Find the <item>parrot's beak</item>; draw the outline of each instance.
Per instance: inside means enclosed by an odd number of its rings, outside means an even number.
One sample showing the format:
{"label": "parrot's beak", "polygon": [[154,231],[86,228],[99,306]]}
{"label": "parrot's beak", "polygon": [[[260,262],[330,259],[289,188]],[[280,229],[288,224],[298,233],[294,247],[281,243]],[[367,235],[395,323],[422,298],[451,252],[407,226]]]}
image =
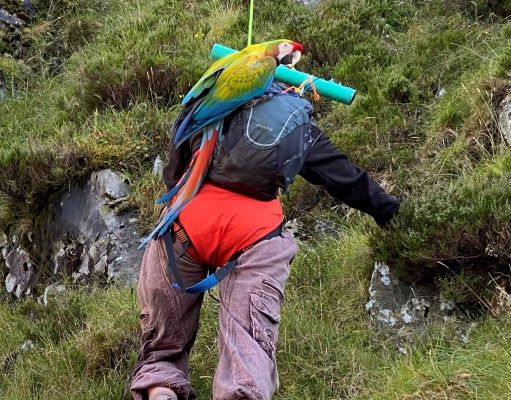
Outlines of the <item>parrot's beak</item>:
{"label": "parrot's beak", "polygon": [[301,57],[301,52],[297,50],[296,50],[291,53],[287,55],[282,58],[281,63],[282,64],[290,68],[293,68],[299,61]]}

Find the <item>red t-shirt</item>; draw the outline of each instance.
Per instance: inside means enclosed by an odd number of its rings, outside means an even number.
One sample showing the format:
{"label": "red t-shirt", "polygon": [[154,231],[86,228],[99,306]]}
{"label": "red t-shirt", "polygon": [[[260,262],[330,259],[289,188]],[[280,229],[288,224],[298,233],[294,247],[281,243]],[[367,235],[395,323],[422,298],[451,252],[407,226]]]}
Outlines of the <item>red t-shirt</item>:
{"label": "red t-shirt", "polygon": [[205,181],[196,195],[180,213],[179,220],[192,242],[188,253],[199,263],[212,266],[223,266],[234,253],[250,245],[276,228],[283,221],[283,210],[279,199],[268,201],[262,201],[221,188]]}

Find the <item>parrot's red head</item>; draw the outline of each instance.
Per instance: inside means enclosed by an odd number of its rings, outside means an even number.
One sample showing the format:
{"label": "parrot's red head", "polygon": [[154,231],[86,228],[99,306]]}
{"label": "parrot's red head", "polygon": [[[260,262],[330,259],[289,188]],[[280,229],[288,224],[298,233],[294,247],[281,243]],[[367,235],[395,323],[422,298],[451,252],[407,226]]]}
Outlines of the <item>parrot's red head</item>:
{"label": "parrot's red head", "polygon": [[287,66],[291,68],[300,60],[301,55],[304,51],[304,48],[302,44],[285,39],[281,39],[268,42],[260,44],[266,47],[266,54],[271,55],[275,58],[278,64],[282,64]]}

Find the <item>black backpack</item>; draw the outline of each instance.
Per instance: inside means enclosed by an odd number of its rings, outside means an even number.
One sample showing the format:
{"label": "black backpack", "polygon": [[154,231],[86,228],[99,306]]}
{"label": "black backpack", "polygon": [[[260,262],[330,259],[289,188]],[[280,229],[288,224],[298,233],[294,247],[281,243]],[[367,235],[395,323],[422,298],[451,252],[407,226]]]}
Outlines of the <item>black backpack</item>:
{"label": "black backpack", "polygon": [[311,120],[312,104],[293,93],[283,93],[281,85],[273,84],[263,97],[259,98],[254,105],[249,104],[231,117],[224,131],[223,139],[218,143],[208,174],[207,180],[221,187],[262,200],[270,200],[276,197],[280,188],[286,191],[300,170],[313,142],[311,134]]}

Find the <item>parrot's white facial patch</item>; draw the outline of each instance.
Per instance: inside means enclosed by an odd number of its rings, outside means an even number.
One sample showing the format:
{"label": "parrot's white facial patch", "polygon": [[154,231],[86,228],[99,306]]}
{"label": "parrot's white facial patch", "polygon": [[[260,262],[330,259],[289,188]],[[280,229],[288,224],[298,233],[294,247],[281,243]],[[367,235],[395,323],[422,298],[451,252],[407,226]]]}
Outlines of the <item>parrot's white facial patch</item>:
{"label": "parrot's white facial patch", "polygon": [[293,46],[291,43],[287,43],[285,42],[278,45],[278,52],[277,59],[279,60],[279,64],[282,60],[282,59],[293,52]]}

